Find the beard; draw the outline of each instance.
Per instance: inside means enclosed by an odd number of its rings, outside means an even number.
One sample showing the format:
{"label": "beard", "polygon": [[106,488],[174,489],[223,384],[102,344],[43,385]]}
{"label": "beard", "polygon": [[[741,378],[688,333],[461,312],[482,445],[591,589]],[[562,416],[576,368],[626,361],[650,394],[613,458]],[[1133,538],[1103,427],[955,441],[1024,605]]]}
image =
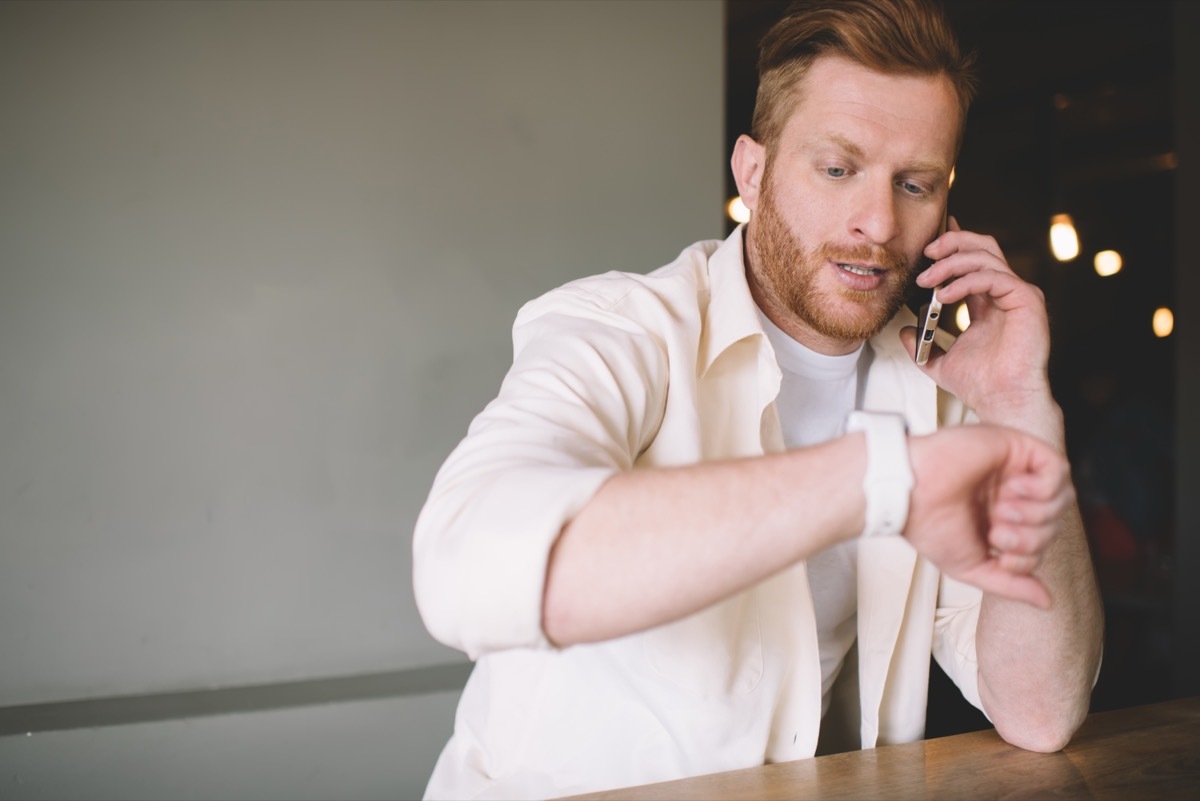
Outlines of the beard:
{"label": "beard", "polygon": [[[842,247],[825,241],[814,247],[806,247],[791,230],[780,214],[768,180],[762,188],[754,220],[755,232],[750,269],[759,287],[774,304],[792,314],[819,335],[840,341],[865,340],[877,335],[899,310],[915,278],[916,272],[903,255],[891,249],[863,244]],[[874,264],[887,269],[882,287],[871,291],[860,291],[838,286],[821,287],[820,276],[830,262]]]}

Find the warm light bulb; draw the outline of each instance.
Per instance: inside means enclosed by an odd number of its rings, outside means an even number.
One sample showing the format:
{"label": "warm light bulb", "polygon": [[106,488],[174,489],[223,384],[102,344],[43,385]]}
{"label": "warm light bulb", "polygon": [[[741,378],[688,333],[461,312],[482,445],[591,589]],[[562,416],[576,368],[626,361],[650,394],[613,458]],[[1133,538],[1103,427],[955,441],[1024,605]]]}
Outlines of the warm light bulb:
{"label": "warm light bulb", "polygon": [[1064,262],[1072,260],[1079,255],[1079,242],[1072,218],[1069,214],[1057,214],[1052,217],[1050,232],[1051,249],[1056,259]]}
{"label": "warm light bulb", "polygon": [[1173,315],[1169,308],[1161,307],[1155,310],[1152,323],[1153,331],[1157,337],[1162,338],[1169,336],[1173,330]]}
{"label": "warm light bulb", "polygon": [[952,187],[955,181],[956,177],[956,167],[952,167],[951,173],[950,174],[948,183],[949,187]]}
{"label": "warm light bulb", "polygon": [[955,322],[960,332],[966,330],[970,324],[970,317],[966,302],[959,304],[955,312]]}
{"label": "warm light bulb", "polygon": [[739,195],[734,197],[727,203],[726,210],[729,217],[736,223],[747,223],[750,219],[750,211],[746,206]]}
{"label": "warm light bulb", "polygon": [[1114,275],[1122,269],[1123,263],[1121,255],[1116,250],[1105,250],[1097,253],[1094,258],[1094,268],[1097,274],[1101,276],[1106,277]]}

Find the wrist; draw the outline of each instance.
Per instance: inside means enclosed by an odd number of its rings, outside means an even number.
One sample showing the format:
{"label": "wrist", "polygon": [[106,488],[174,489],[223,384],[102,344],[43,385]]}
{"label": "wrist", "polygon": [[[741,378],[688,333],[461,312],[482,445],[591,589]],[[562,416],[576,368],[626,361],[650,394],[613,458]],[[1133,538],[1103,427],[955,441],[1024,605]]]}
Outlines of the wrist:
{"label": "wrist", "polygon": [[1047,387],[1046,391],[1014,394],[996,398],[990,402],[975,409],[980,422],[1010,427],[1036,436],[1061,450],[1065,448],[1065,430],[1063,413]]}

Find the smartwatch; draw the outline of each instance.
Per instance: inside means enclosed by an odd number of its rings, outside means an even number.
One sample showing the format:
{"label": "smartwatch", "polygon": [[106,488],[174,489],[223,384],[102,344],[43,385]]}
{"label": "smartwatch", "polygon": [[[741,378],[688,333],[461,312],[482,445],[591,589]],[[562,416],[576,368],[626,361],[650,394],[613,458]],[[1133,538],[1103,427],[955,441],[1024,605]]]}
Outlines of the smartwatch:
{"label": "smartwatch", "polygon": [[908,449],[906,421],[902,415],[895,413],[854,411],[847,418],[846,433],[864,431],[867,451],[867,465],[862,488],[866,499],[865,526],[861,536],[865,538],[897,536],[901,534],[907,521],[911,492],[914,481]]}

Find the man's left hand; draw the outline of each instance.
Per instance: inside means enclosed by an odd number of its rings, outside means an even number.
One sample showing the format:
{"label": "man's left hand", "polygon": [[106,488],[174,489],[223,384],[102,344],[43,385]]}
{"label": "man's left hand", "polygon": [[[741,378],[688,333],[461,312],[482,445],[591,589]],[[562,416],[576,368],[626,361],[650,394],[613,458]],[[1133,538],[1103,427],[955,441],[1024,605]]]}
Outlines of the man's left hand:
{"label": "man's left hand", "polygon": [[[995,238],[962,230],[953,216],[945,233],[927,247],[924,254],[935,262],[916,279],[919,286],[931,289],[939,285],[938,296],[947,309],[965,298],[971,323],[947,352],[936,346],[924,370],[940,386],[966,402],[984,421],[1015,424],[1031,409],[1043,408],[1050,399],[1048,367],[1050,333],[1044,295],[1039,288],[1019,278],[1008,264]],[[908,326],[900,334],[910,353],[915,345],[916,330]]]}

